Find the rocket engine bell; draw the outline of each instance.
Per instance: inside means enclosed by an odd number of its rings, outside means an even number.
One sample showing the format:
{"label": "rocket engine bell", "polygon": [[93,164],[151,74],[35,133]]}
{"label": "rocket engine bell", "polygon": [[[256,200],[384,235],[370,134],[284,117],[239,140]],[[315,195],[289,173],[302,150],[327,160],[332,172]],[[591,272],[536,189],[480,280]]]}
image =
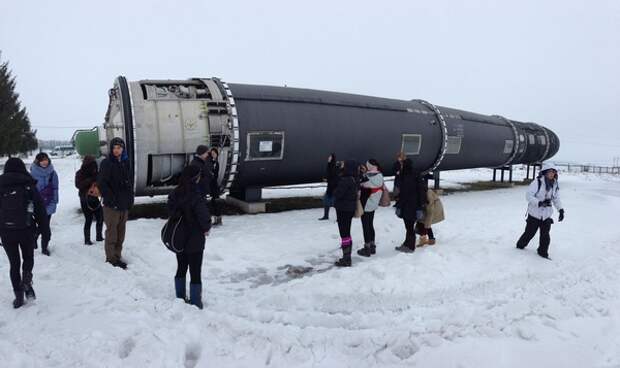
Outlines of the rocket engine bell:
{"label": "rocket engine bell", "polygon": [[[559,138],[550,130],[537,124],[520,122],[499,116],[490,116],[434,105],[421,99],[408,101],[296,88],[226,83],[218,78],[199,78],[183,80],[145,80],[129,82],[120,75],[109,92],[109,104],[99,139],[103,143],[117,137],[124,138],[130,159],[136,196],[168,194],[197,146],[201,144],[220,149],[220,171],[218,180],[221,191],[242,192],[249,188],[317,182],[323,178],[326,156],[333,151],[339,158],[363,161],[372,157],[383,163],[386,175],[393,175],[391,164],[398,152],[403,151],[413,162],[416,169],[427,172],[482,167],[499,167],[508,165],[539,163],[555,155],[559,149]],[[107,144],[102,144],[101,151],[106,154]]]}

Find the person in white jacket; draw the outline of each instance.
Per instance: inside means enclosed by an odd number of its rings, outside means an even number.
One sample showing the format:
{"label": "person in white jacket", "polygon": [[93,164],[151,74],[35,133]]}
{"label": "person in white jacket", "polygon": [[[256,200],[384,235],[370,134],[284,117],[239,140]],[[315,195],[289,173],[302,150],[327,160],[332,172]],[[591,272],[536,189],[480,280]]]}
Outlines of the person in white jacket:
{"label": "person in white jacket", "polygon": [[375,211],[379,206],[384,188],[384,181],[380,164],[374,159],[369,159],[365,166],[366,171],[361,180],[360,187],[360,199],[364,212],[361,219],[364,237],[364,247],[358,250],[357,254],[362,256],[369,257],[376,253],[374,218]]}
{"label": "person in white jacket", "polygon": [[548,250],[550,243],[550,229],[553,222],[553,205],[559,212],[559,222],[563,221],[564,217],[564,210],[560,200],[560,195],[558,183],[558,170],[556,166],[545,163],[542,167],[541,171],[537,178],[530,183],[526,195],[526,199],[528,203],[528,216],[526,222],[526,227],[524,232],[519,239],[516,246],[520,249],[524,249],[535,235],[540,228],[538,255],[544,258],[549,258]]}

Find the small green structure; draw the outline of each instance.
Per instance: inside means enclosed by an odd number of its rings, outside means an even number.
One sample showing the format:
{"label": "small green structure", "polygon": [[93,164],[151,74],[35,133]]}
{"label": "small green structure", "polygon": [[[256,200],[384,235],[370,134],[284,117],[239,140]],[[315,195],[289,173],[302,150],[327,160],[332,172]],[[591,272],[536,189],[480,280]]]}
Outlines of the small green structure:
{"label": "small green structure", "polygon": [[95,126],[95,128],[88,130],[77,130],[74,134],[72,140],[74,144],[75,148],[77,152],[80,156],[91,155],[96,157],[100,156],[100,146],[98,130]]}

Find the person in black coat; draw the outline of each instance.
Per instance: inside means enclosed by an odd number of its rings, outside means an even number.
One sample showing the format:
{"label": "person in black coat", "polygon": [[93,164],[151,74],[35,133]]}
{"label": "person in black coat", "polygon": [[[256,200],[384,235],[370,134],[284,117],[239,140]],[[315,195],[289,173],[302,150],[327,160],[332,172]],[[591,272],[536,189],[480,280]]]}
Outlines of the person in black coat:
{"label": "person in black coat", "polygon": [[210,157],[210,153],[208,147],[204,145],[199,145],[196,149],[195,155],[189,165],[194,166],[200,169],[201,176],[198,185],[198,189],[201,195],[205,197],[211,193],[211,185],[213,172],[212,163]]}
{"label": "person in black coat", "polygon": [[219,152],[215,147],[210,150],[212,173],[210,184],[211,206],[214,218],[213,225],[222,225],[221,210],[219,206],[218,201],[220,194],[220,190],[218,181],[219,175],[220,166],[219,161]]}
{"label": "person in black coat", "polygon": [[106,225],[105,244],[106,261],[117,267],[125,269],[127,265],[122,259],[122,251],[128,214],[134,202],[134,193],[129,160],[124,141],[117,137],[111,140],[109,156],[102,161],[97,181],[97,184],[103,198],[103,209],[104,221]]}
{"label": "person in black coat", "polygon": [[323,198],[324,210],[324,214],[322,218],[319,218],[319,220],[328,220],[330,207],[334,206],[333,193],[338,183],[340,176],[335,153],[332,153],[328,158],[325,177],[325,181],[327,182],[326,192]]}
{"label": "person in black coat", "polygon": [[358,163],[352,160],[347,160],[344,164],[342,175],[333,193],[334,201],[334,207],[336,208],[337,220],[341,241],[341,246],[343,254],[342,258],[335,262],[335,265],[341,267],[351,267],[351,261],[352,240],[351,235],[351,223],[354,216],[357,205],[359,185],[358,181],[359,169]]}
{"label": "person in black coat", "polygon": [[404,159],[402,167],[399,198],[396,204],[397,215],[402,218],[406,229],[406,238],[402,245],[395,249],[406,253],[415,251],[415,224],[417,220],[422,218],[424,206],[426,205],[426,195],[425,186],[420,174],[413,170],[411,159]]}
{"label": "person in black coat", "polygon": [[[23,161],[17,158],[9,158],[5,164],[4,174],[0,176],[0,237],[3,248],[9,260],[10,266],[10,277],[15,296],[12,307],[19,308],[24,304],[24,294],[29,299],[36,298],[32,283],[33,276],[35,237],[38,231],[49,231],[46,208],[41,196],[36,188],[36,180],[27,172]],[[20,274],[20,264],[23,257],[23,274]]]}
{"label": "person in black coat", "polygon": [[200,169],[195,166],[187,166],[182,172],[178,185],[168,198],[168,212],[170,217],[174,218],[183,217],[184,226],[179,227],[179,231],[189,231],[181,237],[187,240],[181,253],[177,253],[177,271],[175,277],[175,289],[177,298],[186,299],[186,275],[189,267],[190,277],[190,303],[202,309],[202,294],[201,271],[205,241],[211,226],[211,220],[206,199],[200,192],[198,185],[201,178]]}
{"label": "person in black coat", "polygon": [[397,160],[393,165],[393,172],[395,173],[394,182],[394,186],[393,195],[396,200],[398,199],[399,191],[400,193],[401,174],[403,162],[406,158],[406,157],[402,151],[397,155]]}
{"label": "person in black coat", "polygon": [[84,245],[93,245],[90,237],[93,218],[96,220],[96,241],[104,241],[102,233],[103,227],[103,210],[98,195],[100,194],[97,186],[98,168],[96,160],[93,156],[86,155],[83,160],[81,167],[75,174],[75,185],[79,192],[80,204],[82,212],[85,218],[84,231]]}

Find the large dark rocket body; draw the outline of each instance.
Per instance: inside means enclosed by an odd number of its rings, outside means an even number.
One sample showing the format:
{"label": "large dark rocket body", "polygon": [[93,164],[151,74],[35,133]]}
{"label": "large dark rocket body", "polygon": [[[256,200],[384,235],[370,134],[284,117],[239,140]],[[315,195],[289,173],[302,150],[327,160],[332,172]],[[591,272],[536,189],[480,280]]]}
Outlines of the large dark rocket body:
{"label": "large dark rocket body", "polygon": [[354,159],[362,162],[373,157],[383,164],[386,175],[391,175],[391,165],[401,150],[411,159],[418,170],[427,172],[480,167],[501,167],[506,165],[539,163],[552,157],[559,150],[559,139],[552,131],[537,124],[519,122],[499,116],[488,116],[436,105],[420,100],[409,101],[295,88],[223,83],[217,78],[181,80],[149,80],[130,82],[119,76],[110,92],[110,101],[105,123],[100,133],[102,152],[111,138],[119,136],[126,140],[134,172],[134,183],[137,195],[150,195],[168,192],[197,145],[202,144],[219,148],[221,168],[219,181],[222,191],[241,193],[248,188],[316,182],[323,178],[326,158],[332,151],[341,159]]}

